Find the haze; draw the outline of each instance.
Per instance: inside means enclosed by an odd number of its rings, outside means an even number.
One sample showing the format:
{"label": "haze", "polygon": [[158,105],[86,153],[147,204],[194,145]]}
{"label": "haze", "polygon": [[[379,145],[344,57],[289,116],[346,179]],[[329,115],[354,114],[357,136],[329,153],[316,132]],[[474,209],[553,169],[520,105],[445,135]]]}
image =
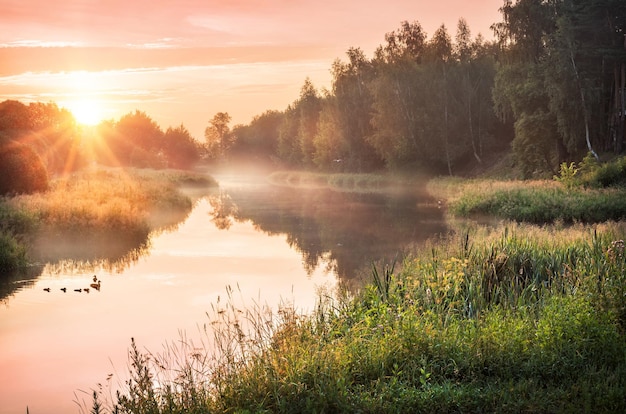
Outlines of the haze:
{"label": "haze", "polygon": [[3,0],[0,4],[0,100],[12,99],[24,102],[54,102],[73,111],[82,122],[95,123],[103,119],[115,119],[136,109],[146,112],[163,128],[184,124],[195,138],[202,139],[204,129],[215,112],[229,112],[235,124],[249,122],[253,117],[271,109],[283,110],[298,97],[299,89],[308,76],[318,89],[330,88],[330,66],[336,58],[344,59],[348,47],[360,47],[369,57],[384,40],[384,34],[399,28],[401,21],[419,21],[429,36],[443,23],[453,37],[458,19],[462,17],[467,20],[474,36],[479,33],[491,39],[490,25],[500,20],[499,8],[503,0],[442,0],[435,2],[400,0],[384,1],[324,0],[315,2],[272,0],[266,2],[185,0],[181,1],[64,0],[56,2],[37,0]]}

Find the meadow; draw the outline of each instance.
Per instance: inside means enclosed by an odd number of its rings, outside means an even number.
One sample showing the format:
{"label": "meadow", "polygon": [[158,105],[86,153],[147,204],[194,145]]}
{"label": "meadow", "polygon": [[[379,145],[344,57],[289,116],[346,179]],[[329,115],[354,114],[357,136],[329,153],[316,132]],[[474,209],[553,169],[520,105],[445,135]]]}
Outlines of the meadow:
{"label": "meadow", "polygon": [[[90,404],[82,402],[82,412],[151,413],[215,413],[430,412],[446,413],[595,412],[610,413],[626,411],[626,223],[622,220],[596,223],[560,216],[538,225],[532,220],[497,220],[487,227],[455,218],[467,199],[488,199],[499,192],[517,194],[521,188],[560,195],[572,190],[561,181],[525,182],[468,181],[444,179],[430,183],[431,194],[448,206],[456,230],[396,263],[372,263],[371,280],[357,291],[320,292],[317,309],[310,314],[299,313],[296,307],[284,307],[275,312],[257,305],[240,310],[229,301],[213,305],[205,324],[200,344],[183,337],[166,345],[160,354],[141,350],[141,344],[131,343],[129,372],[121,390],[113,393],[109,383],[96,388]],[[581,194],[596,195],[584,187]],[[229,299],[238,292],[228,289]]]}

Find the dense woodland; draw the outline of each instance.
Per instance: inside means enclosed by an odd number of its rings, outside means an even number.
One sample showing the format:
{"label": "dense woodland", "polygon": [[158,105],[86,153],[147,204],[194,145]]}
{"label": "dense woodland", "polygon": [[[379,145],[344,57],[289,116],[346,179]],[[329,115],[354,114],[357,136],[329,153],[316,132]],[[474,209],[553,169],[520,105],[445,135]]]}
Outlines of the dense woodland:
{"label": "dense woodland", "polygon": [[307,79],[302,87],[299,98],[283,112],[268,112],[257,117],[248,125],[233,127],[234,141],[231,154],[261,153],[295,166],[317,167],[324,170],[367,171],[378,168],[427,170],[452,174],[470,161],[481,164],[486,155],[511,146],[515,165],[524,177],[554,173],[563,161],[579,161],[588,153],[622,153],[624,140],[626,73],[626,3],[618,0],[506,0],[501,8],[502,21],[492,25],[497,40],[489,42],[480,35],[473,37],[466,22],[460,18],[453,38],[444,25],[429,38],[418,22],[403,22],[399,28],[385,35],[385,41],[369,60],[359,48],[348,49],[346,61],[336,60],[332,66],[332,89],[319,93]]}
{"label": "dense woodland", "polygon": [[[338,59],[331,65],[332,83],[330,90],[318,90],[307,77],[296,100],[283,111],[268,111],[255,117],[249,124],[230,127],[231,118],[227,112],[218,112],[209,122],[202,141],[193,138],[183,125],[163,131],[147,114],[137,111],[99,125],[96,130],[86,130],[76,123],[69,112],[53,103],[22,103],[10,100],[0,103],[0,167],[3,171],[0,192],[28,192],[45,188],[48,176],[96,162],[106,165],[189,168],[200,160],[269,162],[278,167],[294,167],[337,172],[365,172],[387,170],[415,171],[455,175],[469,165],[491,166],[493,155],[511,150],[511,164],[525,178],[554,174],[562,162],[580,161],[585,155],[622,154],[624,147],[626,116],[626,3],[622,0],[505,0],[501,9],[502,21],[492,24],[495,40],[487,41],[481,34],[474,36],[464,19],[460,19],[453,36],[443,24],[429,37],[418,21],[402,22],[399,28],[384,35],[384,41],[369,59],[359,47],[349,48],[345,60]],[[84,139],[86,134],[96,134],[99,139]]]}

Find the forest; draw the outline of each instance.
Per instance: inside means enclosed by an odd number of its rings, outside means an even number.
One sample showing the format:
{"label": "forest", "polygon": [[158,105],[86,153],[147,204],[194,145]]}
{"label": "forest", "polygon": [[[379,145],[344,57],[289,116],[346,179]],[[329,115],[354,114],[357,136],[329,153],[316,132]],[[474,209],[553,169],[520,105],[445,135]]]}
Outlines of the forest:
{"label": "forest", "polygon": [[[306,77],[296,100],[282,111],[269,110],[254,117],[249,124],[230,126],[231,118],[227,112],[219,112],[208,122],[203,139],[193,138],[183,124],[163,130],[148,114],[137,110],[88,130],[77,124],[70,112],[52,103],[0,102],[0,194],[45,190],[48,176],[81,168],[92,163],[153,168],[189,168],[200,162],[269,162],[275,169],[296,167],[327,172],[365,172],[396,171],[427,173],[433,175],[457,175],[477,166],[484,170],[504,159],[517,178],[545,178],[557,173],[562,162],[579,162],[589,153],[598,160],[623,153],[626,121],[626,3],[618,0],[506,0],[500,9],[502,20],[493,24],[494,41],[472,33],[464,18],[460,18],[453,37],[443,24],[429,37],[418,21],[403,21],[398,28],[384,35],[384,41],[369,59],[359,47],[348,48],[345,60],[337,58],[330,69],[333,78],[330,88],[320,90]],[[85,139],[86,134],[96,134],[98,139]]]}
{"label": "forest", "polygon": [[290,164],[335,171],[414,170],[453,175],[469,163],[486,164],[488,155],[511,149],[511,163],[523,178],[551,176],[563,162],[579,161],[589,152],[597,158],[606,153],[619,154],[623,149],[626,110],[624,96],[626,88],[626,3],[612,0],[589,1],[573,0],[507,0],[501,8],[502,21],[492,25],[496,40],[488,41],[480,35],[473,37],[465,19],[459,19],[454,39],[443,25],[429,38],[419,22],[402,22],[400,28],[385,35],[385,41],[369,60],[360,48],[349,48],[346,61],[336,59],[331,68],[333,78],[331,90],[317,91],[309,80],[305,81],[298,98],[283,112],[268,112],[257,117],[248,125],[233,127],[234,139],[229,151],[232,155],[253,152]]}

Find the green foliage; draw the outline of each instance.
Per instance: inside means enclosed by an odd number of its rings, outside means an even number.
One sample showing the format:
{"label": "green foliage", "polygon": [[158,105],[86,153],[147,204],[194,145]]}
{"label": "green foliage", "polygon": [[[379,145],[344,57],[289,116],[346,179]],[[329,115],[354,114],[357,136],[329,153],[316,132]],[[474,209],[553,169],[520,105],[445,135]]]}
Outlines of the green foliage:
{"label": "green foliage", "polygon": [[585,164],[585,168],[586,172],[582,181],[582,184],[593,188],[600,188],[613,187],[626,188],[626,157],[620,157],[615,160],[598,165],[587,166],[588,163]]}
{"label": "green foliage", "polygon": [[516,159],[527,177],[554,172],[562,161],[578,158],[583,152],[596,150],[620,152],[623,148],[624,118],[620,115],[624,110],[624,103],[615,92],[624,86],[623,59],[623,22],[626,17],[626,10],[621,3],[611,0],[546,2],[531,0],[507,1],[501,9],[503,21],[493,25],[501,50],[493,97],[500,118],[512,117],[515,123],[515,136],[513,143]]}
{"label": "green foliage", "polygon": [[[544,237],[505,230],[497,242],[464,240],[459,251],[447,244],[447,249],[434,249],[429,257],[406,259],[399,274],[391,267],[373,271],[373,282],[354,294],[320,295],[318,307],[309,315],[299,315],[291,308],[282,308],[275,312],[255,306],[241,310],[230,302],[213,306],[207,342],[215,347],[202,349],[183,338],[176,349],[167,346],[163,356],[139,352],[133,341],[131,345],[131,378],[111,406],[122,412],[486,412],[620,412],[626,410],[626,341],[614,306],[622,290],[607,281],[619,275],[623,280],[624,252],[623,242],[610,242],[626,233],[617,227],[580,238],[554,238],[546,229]],[[597,271],[606,276],[601,286],[597,285]]]}
{"label": "green foliage", "polygon": [[6,272],[13,271],[26,266],[27,264],[26,247],[18,241],[13,234],[0,230],[0,272]]}
{"label": "green foliage", "polygon": [[559,175],[553,177],[555,180],[563,184],[566,188],[570,189],[577,183],[575,178],[578,173],[578,170],[572,161],[569,165],[564,162],[560,164]]}
{"label": "green foliage", "polygon": [[164,136],[163,151],[168,163],[168,167],[182,169],[190,169],[199,161],[200,157],[199,145],[192,137],[187,129],[182,125],[176,128],[168,128]]}
{"label": "green foliage", "polygon": [[626,217],[626,197],[623,190],[594,190],[588,189],[555,187],[547,185],[543,186],[535,186],[522,183],[509,188],[497,189],[480,193],[472,191],[465,192],[456,200],[450,204],[450,210],[455,214],[462,216],[483,215],[485,214],[516,221],[540,224],[557,222],[570,223],[576,222],[591,223],[603,222],[609,220],[620,220]]}
{"label": "green foliage", "polygon": [[16,270],[25,267],[28,262],[27,251],[24,242],[24,236],[31,234],[35,231],[39,223],[36,217],[24,211],[14,209],[3,200],[0,203],[0,272],[7,272]]}
{"label": "green foliage", "polygon": [[16,143],[12,143],[0,147],[0,195],[15,194],[26,194],[48,190],[48,175],[40,157],[28,146]]}

